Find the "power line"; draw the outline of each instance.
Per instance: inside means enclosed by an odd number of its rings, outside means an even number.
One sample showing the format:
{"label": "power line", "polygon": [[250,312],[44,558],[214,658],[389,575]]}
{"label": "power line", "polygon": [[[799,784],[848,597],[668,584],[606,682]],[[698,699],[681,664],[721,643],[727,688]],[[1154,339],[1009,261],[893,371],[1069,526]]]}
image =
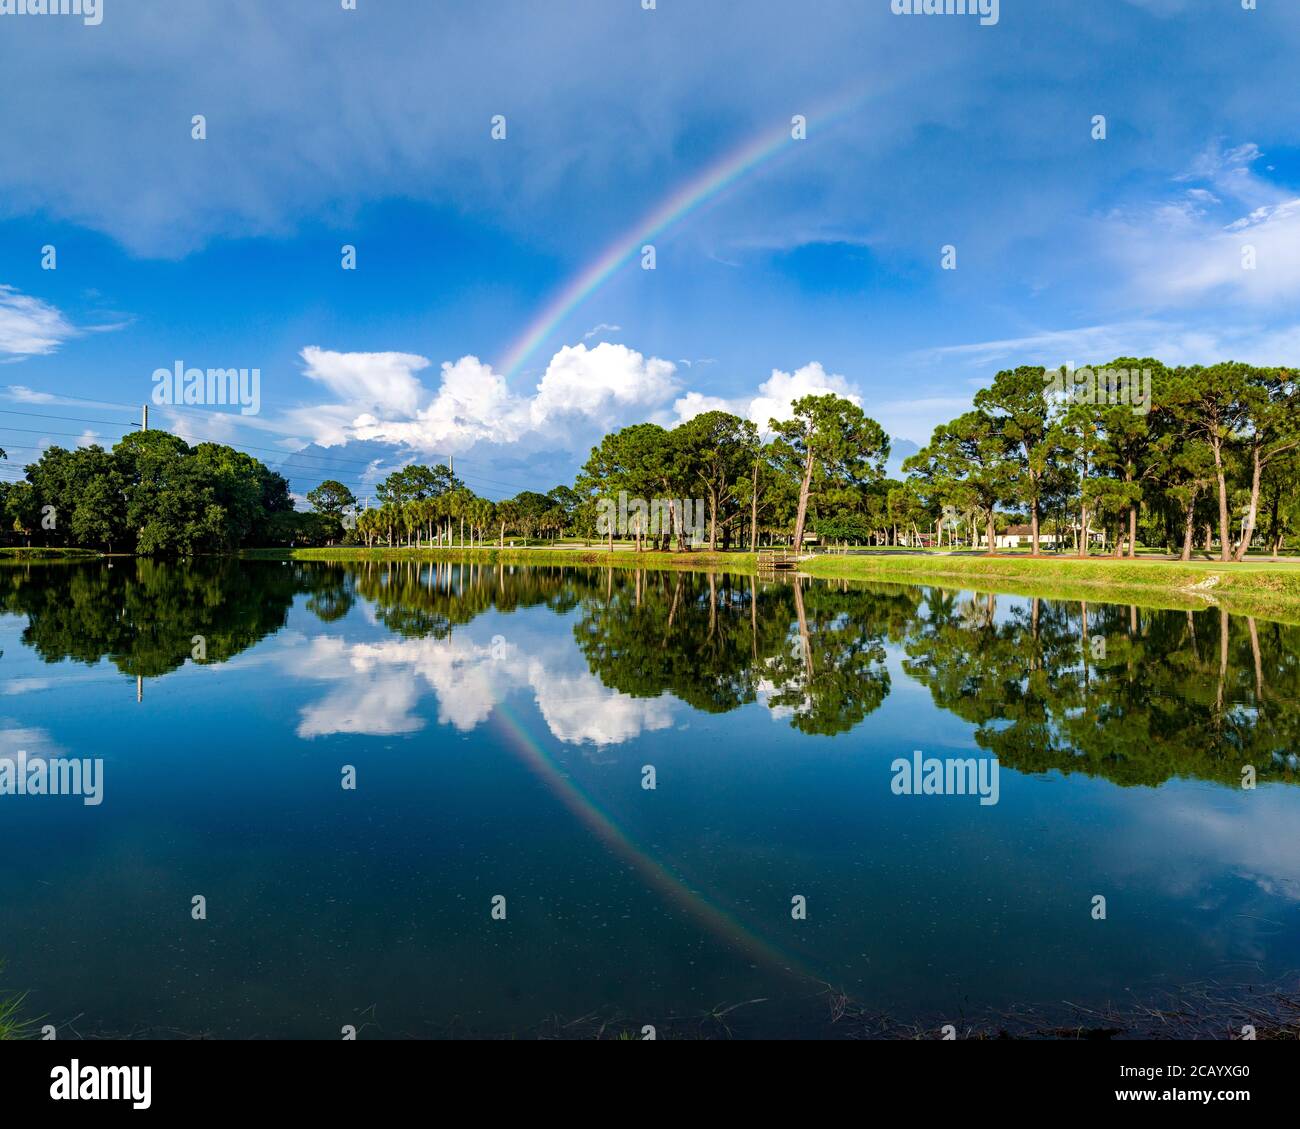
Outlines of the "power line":
{"label": "power line", "polygon": [[124,426],[115,421],[86,419],[79,417],[71,417],[41,413],[20,411],[9,409],[0,409],[0,414],[24,416],[34,418],[45,418],[73,422],[97,423],[106,426]]}
{"label": "power line", "polygon": [[[42,429],[17,428],[0,425],[0,431],[11,432],[20,432],[24,433],[76,438],[86,438],[86,433],[67,433],[53,432]],[[123,425],[114,425],[120,428]]]}

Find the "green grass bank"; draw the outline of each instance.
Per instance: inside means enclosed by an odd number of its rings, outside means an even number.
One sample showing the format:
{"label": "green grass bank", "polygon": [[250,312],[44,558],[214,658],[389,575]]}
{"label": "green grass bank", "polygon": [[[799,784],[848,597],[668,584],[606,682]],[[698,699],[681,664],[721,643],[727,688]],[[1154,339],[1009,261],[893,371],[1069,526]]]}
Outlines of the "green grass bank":
{"label": "green grass bank", "polygon": [[[800,571],[817,578],[908,583],[933,583],[1049,598],[1125,603],[1188,610],[1217,605],[1241,614],[1300,623],[1300,562],[1253,559],[1240,564],[1205,561],[1183,562],[1144,558],[1133,561],[1097,557],[1085,559],[1059,557],[910,555],[893,553],[867,556],[821,555],[804,562]],[[712,569],[744,574],[756,572],[757,557],[750,553],[670,553],[578,548],[564,549],[525,548],[439,549],[338,547],[289,550],[252,550],[243,554],[246,558],[330,561],[470,561],[530,565],[576,565],[625,568]]]}

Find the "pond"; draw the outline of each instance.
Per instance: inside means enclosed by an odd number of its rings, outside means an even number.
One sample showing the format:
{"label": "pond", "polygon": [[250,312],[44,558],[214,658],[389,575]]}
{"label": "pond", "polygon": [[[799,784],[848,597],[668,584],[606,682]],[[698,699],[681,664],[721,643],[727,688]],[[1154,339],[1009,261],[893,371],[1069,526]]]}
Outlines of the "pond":
{"label": "pond", "polygon": [[1172,999],[1268,989],[1300,964],[1300,627],[1222,613],[1069,602],[923,586],[756,579],[738,575],[463,563],[216,561],[180,565],[121,559],[105,564],[11,566],[0,572],[0,753],[15,769],[72,757],[100,767],[100,795],[0,794],[0,984],[63,1038],[98,1035],[343,1038],[568,1035],[838,1036],[874,1017],[928,1031],[1015,1013],[1071,1024]]}

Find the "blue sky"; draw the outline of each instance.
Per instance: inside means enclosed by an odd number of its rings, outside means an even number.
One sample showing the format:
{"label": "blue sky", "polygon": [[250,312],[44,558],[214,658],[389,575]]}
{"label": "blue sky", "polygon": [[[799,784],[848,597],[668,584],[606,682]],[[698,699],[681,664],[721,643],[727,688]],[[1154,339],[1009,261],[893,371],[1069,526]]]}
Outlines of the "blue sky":
{"label": "blue sky", "polygon": [[[670,424],[704,407],[725,406],[764,422],[802,392],[829,389],[856,397],[908,452],[1003,367],[1154,355],[1170,362],[1294,363],[1300,348],[1300,71],[1300,7],[1288,0],[1123,0],[1003,0],[995,27],[966,16],[894,16],[889,0],[662,0],[649,12],[636,0],[393,0],[191,3],[107,0],[99,27],[65,16],[0,15],[0,59],[11,93],[0,140],[0,437],[10,478],[47,443],[111,442],[136,421],[160,366],[260,368],[261,412],[153,408],[156,425],[236,444],[285,469],[299,494],[330,474],[361,491],[394,465],[455,455],[457,471],[489,497],[566,482],[600,433],[643,418]],[[808,116],[808,139],[783,145],[654,237],[658,269],[644,272],[634,255],[558,323],[513,374],[503,371],[512,343],[614,242],[712,167],[800,114]],[[357,247],[357,271],[340,269],[341,245]],[[941,270],[943,246],[957,247],[957,271]],[[191,139],[193,115],[207,117],[207,140]],[[506,115],[506,140],[490,137],[492,115]],[[43,246],[57,248],[57,270],[42,270]],[[1106,140],[1091,137],[1096,114],[1107,116]],[[1242,270],[1243,246],[1255,247],[1256,270]]]}

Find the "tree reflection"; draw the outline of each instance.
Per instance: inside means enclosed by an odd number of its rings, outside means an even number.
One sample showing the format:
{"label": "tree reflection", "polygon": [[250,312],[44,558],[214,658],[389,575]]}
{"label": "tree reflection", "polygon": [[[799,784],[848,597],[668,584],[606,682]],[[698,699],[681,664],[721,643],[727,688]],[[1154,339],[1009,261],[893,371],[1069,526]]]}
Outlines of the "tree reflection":
{"label": "tree reflection", "polygon": [[1180,775],[1240,786],[1243,765],[1253,765],[1260,780],[1295,781],[1300,741],[1300,627],[1230,615],[1218,608],[1179,611],[977,594],[916,586],[807,581],[765,582],[750,576],[588,567],[529,568],[486,562],[244,562],[216,558],[183,565],[143,560],[0,568],[0,610],[26,618],[21,641],[47,661],[110,662],[126,676],[157,678],[193,659],[195,636],[203,636],[207,662],[223,663],[284,626],[295,603],[325,624],[343,624],[360,604],[387,630],[404,637],[444,639],[488,611],[509,614],[537,607],[571,619],[574,641],[591,671],[606,687],[641,699],[668,695],[712,715],[763,702],[802,734],[848,733],[878,709],[891,692],[890,652],[905,674],[927,688],[935,705],[971,724],[975,740],[1008,767],[1027,772],[1083,772],[1126,785],[1154,786]]}

